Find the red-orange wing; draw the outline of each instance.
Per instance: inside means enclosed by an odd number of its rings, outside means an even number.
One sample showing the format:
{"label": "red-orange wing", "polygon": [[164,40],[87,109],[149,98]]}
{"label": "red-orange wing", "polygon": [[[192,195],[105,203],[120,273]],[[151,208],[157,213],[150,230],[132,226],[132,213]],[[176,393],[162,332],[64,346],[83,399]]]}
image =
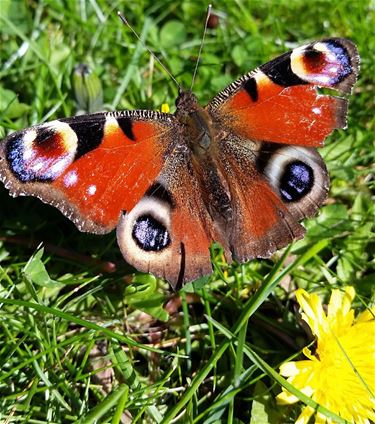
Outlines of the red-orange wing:
{"label": "red-orange wing", "polygon": [[223,230],[213,218],[207,209],[207,201],[197,174],[191,166],[190,158],[182,156],[176,151],[169,156],[162,173],[140,201],[128,214],[123,214],[117,229],[117,240],[124,258],[138,269],[145,272],[151,272],[166,279],[175,289],[185,282],[212,273],[212,268],[209,249],[212,242],[217,240],[224,248],[227,260],[231,262],[231,255],[226,237]]}
{"label": "red-orange wing", "polygon": [[238,136],[256,141],[265,141],[313,147],[321,146],[325,138],[336,128],[342,128],[346,126],[347,103],[345,99],[319,94],[315,87],[324,87],[338,90],[344,93],[349,93],[357,78],[359,63],[359,57],[355,45],[347,39],[328,39],[309,44],[293,50],[269,62],[231,84],[211,101],[207,107],[213,117]]}
{"label": "red-orange wing", "polygon": [[326,136],[336,128],[344,128],[346,121],[347,103],[345,99],[319,94],[316,87],[324,87],[349,93],[357,77],[359,60],[356,48],[350,41],[341,39],[328,39],[302,46],[275,59],[236,81],[216,96],[206,107],[217,127],[217,159],[219,168],[226,181],[232,204],[232,221],[226,233],[233,256],[241,261],[255,257],[269,257],[274,251],[303,236],[304,230],[299,221],[304,218],[314,215],[327,196],[329,181],[324,162],[314,147],[321,146]]}
{"label": "red-orange wing", "polygon": [[125,111],[110,113],[99,113],[58,120],[36,126],[12,134],[0,144],[0,178],[13,195],[33,195],[56,207],[76,224],[81,231],[104,233],[113,229],[117,224],[122,211],[130,211],[156,179],[162,169],[165,153],[173,141],[171,135],[175,133],[175,120],[172,115],[146,111]]}
{"label": "red-orange wing", "polygon": [[225,154],[218,154],[218,165],[226,181],[232,204],[232,219],[226,233],[232,255],[241,262],[256,257],[266,258],[270,256],[278,249],[303,236],[305,231],[299,220],[314,215],[327,196],[329,180],[323,160],[315,149],[298,146],[275,145],[273,148],[266,143],[252,143],[262,145],[263,149],[257,150],[253,146],[249,146],[249,140],[237,138],[230,134],[219,146]]}

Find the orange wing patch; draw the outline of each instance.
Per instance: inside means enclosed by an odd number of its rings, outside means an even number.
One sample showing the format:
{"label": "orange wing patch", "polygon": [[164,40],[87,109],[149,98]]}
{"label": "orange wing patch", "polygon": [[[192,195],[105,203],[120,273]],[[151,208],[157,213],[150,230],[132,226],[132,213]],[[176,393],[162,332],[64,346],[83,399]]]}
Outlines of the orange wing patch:
{"label": "orange wing patch", "polygon": [[106,120],[103,139],[100,146],[82,156],[68,167],[62,175],[54,181],[53,185],[64,193],[67,200],[76,206],[83,218],[91,220],[98,226],[110,229],[116,226],[122,210],[128,211],[132,209],[158,175],[162,166],[162,146],[161,137],[166,137],[165,127],[155,122],[133,122],[131,129],[132,133],[130,139],[123,131],[115,118],[111,117]]}
{"label": "orange wing patch", "polygon": [[[174,200],[174,206],[171,212],[171,223],[172,245],[173,252],[172,257],[172,264],[166,277],[174,287],[212,272],[212,267],[209,248],[214,241],[218,242],[223,246],[227,261],[231,263],[231,254],[229,250],[229,245],[223,230],[212,218],[208,212],[198,180],[195,176],[191,175],[185,167],[176,168],[175,174],[169,182],[168,187]],[[176,268],[176,264],[180,265]]]}
{"label": "orange wing patch", "polygon": [[318,94],[312,85],[296,85],[288,87],[284,87],[277,84],[259,70],[254,77],[256,83],[257,97],[255,101],[246,89],[242,89],[228,99],[228,100],[219,111],[225,122],[237,135],[257,141],[267,140],[278,143],[293,144],[314,147],[322,146],[324,140],[334,129],[344,127],[345,121],[342,117],[346,115],[347,103],[344,99]]}
{"label": "orange wing patch", "polygon": [[232,253],[236,259],[243,261],[257,257],[269,257],[278,249],[303,236],[304,230],[269,184],[258,172],[254,164],[252,155],[246,156],[241,149],[239,139],[226,142],[227,152],[225,164],[221,158],[220,167],[227,180],[233,204],[233,217],[227,232]]}
{"label": "orange wing patch", "polygon": [[207,210],[199,183],[195,173],[189,173],[187,168],[177,155],[169,160],[157,181],[135,207],[127,214],[123,214],[117,229],[117,239],[122,253],[127,262],[139,269],[146,272],[150,271],[168,280],[175,289],[186,282],[211,273],[212,269],[209,249],[212,242],[217,240],[224,247],[227,260],[231,261],[231,255],[228,243],[223,231],[212,218]]}
{"label": "orange wing patch", "polygon": [[53,121],[11,134],[0,146],[0,178],[13,195],[33,195],[54,206],[75,223],[80,230],[98,233],[107,233],[116,226],[122,211],[130,211],[161,172],[166,151],[174,141],[176,122],[173,116],[149,111],[124,112],[85,115]]}

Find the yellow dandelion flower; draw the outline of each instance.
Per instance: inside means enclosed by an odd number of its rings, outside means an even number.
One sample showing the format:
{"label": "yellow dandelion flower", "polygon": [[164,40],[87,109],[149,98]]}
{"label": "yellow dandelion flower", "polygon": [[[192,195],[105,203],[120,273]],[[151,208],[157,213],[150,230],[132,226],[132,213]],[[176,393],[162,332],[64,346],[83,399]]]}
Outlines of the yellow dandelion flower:
{"label": "yellow dandelion flower", "polygon": [[[317,343],[315,355],[307,347],[303,351],[304,355],[309,359],[284,363],[280,368],[280,374],[287,378],[288,382],[315,401],[349,422],[357,424],[368,424],[375,421],[375,307],[362,313],[355,319],[354,310],[350,308],[355,295],[354,287],[347,287],[344,293],[333,289],[326,314],[317,293],[310,295],[304,290],[300,289],[296,291],[296,296],[303,312],[302,317],[310,327],[316,338]],[[291,404],[300,400],[283,388],[282,392],[276,397],[279,404]],[[306,424],[315,412],[313,408],[306,406],[298,418],[295,424]],[[316,424],[332,423],[331,419],[318,412],[315,419]]]}

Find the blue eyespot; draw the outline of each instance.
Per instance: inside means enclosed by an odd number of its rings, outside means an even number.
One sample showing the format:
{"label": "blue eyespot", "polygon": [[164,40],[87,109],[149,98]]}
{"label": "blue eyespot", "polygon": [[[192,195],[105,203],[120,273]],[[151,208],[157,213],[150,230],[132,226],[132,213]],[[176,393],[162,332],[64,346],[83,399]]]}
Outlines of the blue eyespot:
{"label": "blue eyespot", "polygon": [[337,83],[344,79],[348,75],[352,72],[352,67],[350,61],[350,57],[346,49],[340,44],[333,40],[331,40],[326,42],[329,49],[335,56],[337,61],[340,65],[340,69],[337,73],[336,78],[334,82]]}
{"label": "blue eyespot", "polygon": [[306,164],[301,161],[295,161],[290,163],[286,166],[283,174],[281,178],[279,188],[282,199],[286,202],[292,202],[297,201],[301,199],[310,192],[313,186],[314,180],[314,176],[312,168]]}
{"label": "blue eyespot", "polygon": [[152,216],[148,214],[139,217],[136,221],[133,228],[132,235],[133,239],[142,250],[147,251],[159,251],[169,246],[171,241],[166,227]]}
{"label": "blue eyespot", "polygon": [[24,158],[24,140],[22,135],[15,133],[14,137],[10,136],[8,143],[6,147],[6,158],[8,162],[10,169],[15,176],[20,182],[24,183],[38,181],[50,181],[51,179],[50,174],[40,175],[31,167],[27,163]]}

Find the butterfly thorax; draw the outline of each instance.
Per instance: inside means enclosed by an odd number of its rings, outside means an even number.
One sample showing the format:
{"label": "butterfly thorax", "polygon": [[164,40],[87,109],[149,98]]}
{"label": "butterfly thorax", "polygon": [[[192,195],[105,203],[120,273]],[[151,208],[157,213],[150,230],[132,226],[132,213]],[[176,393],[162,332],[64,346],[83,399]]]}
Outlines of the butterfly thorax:
{"label": "butterfly thorax", "polygon": [[186,134],[186,138],[193,154],[199,157],[207,156],[210,152],[216,131],[209,113],[199,104],[197,99],[191,91],[181,91],[176,101],[176,110],[175,115],[176,117],[182,125]]}

